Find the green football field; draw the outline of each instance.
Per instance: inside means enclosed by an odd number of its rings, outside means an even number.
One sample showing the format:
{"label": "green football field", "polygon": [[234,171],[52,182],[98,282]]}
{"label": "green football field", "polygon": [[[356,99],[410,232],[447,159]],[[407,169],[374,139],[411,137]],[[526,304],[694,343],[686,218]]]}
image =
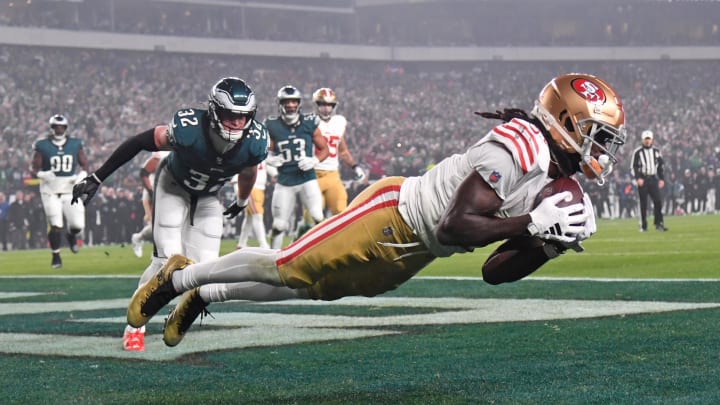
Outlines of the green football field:
{"label": "green football field", "polygon": [[[142,259],[135,258],[129,246],[105,246],[82,249],[78,256],[63,250],[64,269],[51,270],[49,251],[0,252],[0,404],[36,404],[57,403],[121,404],[148,403],[179,404],[318,404],[613,403],[652,403],[703,404],[720,402],[720,338],[716,330],[720,320],[720,215],[666,218],[670,232],[638,233],[636,220],[599,221],[600,232],[584,244],[587,252],[564,254],[524,281],[498,286],[487,285],[479,278],[482,262],[493,247],[439,260],[398,289],[376,298],[345,298],[334,302],[224,303],[209,306],[213,316],[194,326],[179,347],[166,348],[161,341],[162,315],[156,316],[148,326],[145,352],[130,353],[120,350],[127,301],[149,259],[149,244]],[[235,241],[225,241],[223,252],[232,251]]]}

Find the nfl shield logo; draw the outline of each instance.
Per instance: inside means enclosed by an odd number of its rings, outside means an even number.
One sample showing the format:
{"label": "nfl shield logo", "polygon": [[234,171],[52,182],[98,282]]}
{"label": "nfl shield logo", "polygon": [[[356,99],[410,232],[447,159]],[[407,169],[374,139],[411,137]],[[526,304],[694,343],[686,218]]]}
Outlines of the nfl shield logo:
{"label": "nfl shield logo", "polygon": [[389,226],[384,228],[383,229],[382,231],[384,236],[391,236],[393,235],[393,231],[392,227]]}
{"label": "nfl shield logo", "polygon": [[495,183],[499,181],[501,179],[502,175],[497,171],[493,170],[488,179],[490,182]]}

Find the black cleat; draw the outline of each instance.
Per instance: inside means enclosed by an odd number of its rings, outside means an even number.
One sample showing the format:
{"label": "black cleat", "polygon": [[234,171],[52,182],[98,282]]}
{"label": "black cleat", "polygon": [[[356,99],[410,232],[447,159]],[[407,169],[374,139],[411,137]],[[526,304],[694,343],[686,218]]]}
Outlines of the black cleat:
{"label": "black cleat", "polygon": [[668,228],[664,227],[664,225],[658,225],[655,227],[657,231],[665,232],[669,230]]}
{"label": "black cleat", "polygon": [[66,236],[71,252],[75,254],[79,252],[79,248],[77,243],[77,239],[76,235],[71,233],[67,233]]}
{"label": "black cleat", "polygon": [[52,258],[51,267],[54,269],[58,269],[62,268],[62,261],[59,253],[52,253]]}

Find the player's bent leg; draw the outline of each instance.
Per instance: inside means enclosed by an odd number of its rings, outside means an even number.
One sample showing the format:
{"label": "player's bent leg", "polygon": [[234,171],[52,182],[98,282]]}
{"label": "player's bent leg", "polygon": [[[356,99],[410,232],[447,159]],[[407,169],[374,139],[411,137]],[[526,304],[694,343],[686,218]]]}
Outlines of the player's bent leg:
{"label": "player's bent leg", "polygon": [[136,257],[142,257],[143,249],[143,242],[148,241],[152,242],[152,225],[148,222],[140,231],[131,235],[131,240],[133,252]]}
{"label": "player's bent leg", "polygon": [[173,276],[173,284],[175,289],[179,291],[186,291],[202,285],[218,283],[258,282],[278,286],[282,285],[275,263],[279,251],[250,247],[249,248],[237,250],[209,262],[192,264],[186,271],[182,271]]}
{"label": "player's bent leg", "polygon": [[127,323],[133,327],[139,328],[146,324],[157,312],[174,298],[180,294],[173,286],[172,275],[175,271],[183,269],[193,262],[182,255],[176,255],[169,258],[165,264],[156,275],[137,289],[130,300],[127,313]]}
{"label": "player's bent leg", "polygon": [[347,192],[339,176],[339,173],[333,173],[332,180],[328,185],[325,195],[327,206],[333,216],[343,211],[347,208],[348,200]]}
{"label": "player's bent leg", "polygon": [[167,346],[175,346],[180,343],[194,321],[199,317],[203,320],[203,317],[210,314],[207,308],[210,303],[232,300],[267,301],[278,301],[290,299],[306,299],[310,297],[305,289],[294,290],[283,286],[274,286],[266,284],[253,282],[241,282],[226,284],[217,283],[205,285],[185,292],[176,306],[165,321],[163,333],[163,340]]}
{"label": "player's bent leg", "polygon": [[50,247],[53,252],[59,252],[61,244],[63,230],[59,227],[51,226],[48,232],[48,239]]}
{"label": "player's bent leg", "polygon": [[278,217],[274,217],[272,226],[271,235],[271,245],[272,249],[280,249],[283,243],[284,237],[289,227],[289,221],[287,221],[283,218]]}
{"label": "player's bent leg", "polygon": [[323,198],[317,180],[313,180],[305,182],[301,185],[300,194],[299,192],[300,199],[303,205],[308,211],[313,220],[317,223],[321,222],[324,218],[323,209]]}
{"label": "player's bent leg", "polygon": [[198,199],[192,223],[186,223],[182,236],[183,250],[183,254],[194,262],[202,262],[218,258],[221,245],[221,240],[223,232],[223,207],[219,200],[214,196],[202,197]]}
{"label": "player's bent leg", "polygon": [[267,239],[264,222],[262,214],[254,214],[250,219],[251,224],[255,235],[261,248],[269,249],[270,247],[267,241]]}
{"label": "player's bent leg", "polygon": [[66,235],[66,239],[68,243],[70,249],[72,253],[76,253],[75,254],[79,252],[79,248],[77,235],[83,230],[81,229],[71,228],[69,232]]}
{"label": "player's bent leg", "polygon": [[[140,351],[144,350],[144,339],[145,327],[135,328],[130,325],[127,325],[123,334],[123,349],[129,351]],[[152,278],[163,266],[166,260],[152,256],[150,263],[144,271],[141,276],[138,283],[138,288]]]}
{"label": "player's bent leg", "polygon": [[290,220],[292,216],[296,201],[296,195],[293,187],[285,186],[281,184],[277,184],[273,193],[271,208],[273,220],[271,235],[271,246],[274,250],[282,247],[284,237],[290,228]]}
{"label": "player's bent leg", "polygon": [[60,248],[62,236],[62,229],[58,227],[54,226],[50,226],[50,230],[48,232],[48,239],[52,253],[51,268],[56,269],[62,268],[62,261],[60,255]]}

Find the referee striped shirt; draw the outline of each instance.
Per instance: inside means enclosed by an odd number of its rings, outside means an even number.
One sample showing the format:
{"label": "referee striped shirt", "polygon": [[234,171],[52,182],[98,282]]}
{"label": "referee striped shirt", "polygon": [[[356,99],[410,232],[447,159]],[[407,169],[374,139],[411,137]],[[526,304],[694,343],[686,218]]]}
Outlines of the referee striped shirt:
{"label": "referee striped shirt", "polygon": [[634,150],[631,165],[631,172],[634,178],[640,178],[657,176],[657,179],[664,180],[664,164],[662,156],[659,150],[653,147],[647,148],[643,147],[639,147]]}

